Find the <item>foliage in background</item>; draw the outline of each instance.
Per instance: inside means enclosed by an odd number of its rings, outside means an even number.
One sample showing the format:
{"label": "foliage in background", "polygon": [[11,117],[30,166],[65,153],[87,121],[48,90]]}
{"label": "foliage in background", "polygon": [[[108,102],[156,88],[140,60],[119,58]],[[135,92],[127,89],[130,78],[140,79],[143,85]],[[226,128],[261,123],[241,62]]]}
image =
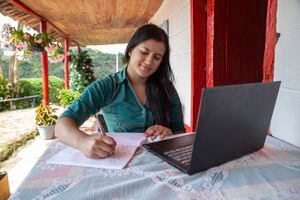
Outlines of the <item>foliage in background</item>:
{"label": "foliage in background", "polygon": [[[59,101],[57,97],[57,90],[62,89],[65,87],[64,82],[64,80],[60,78],[54,76],[50,76],[49,79],[49,98],[51,103],[58,103]],[[42,89],[41,92],[42,94]]]}
{"label": "foliage in background", "polygon": [[[96,79],[100,79],[112,73],[116,72],[116,58],[115,54],[103,53],[99,51],[86,48],[82,48],[87,51],[93,61],[93,65],[94,75]],[[19,61],[19,78],[38,78],[42,76],[41,66],[40,53],[35,53],[37,54],[33,54],[30,60],[23,60]],[[49,69],[49,76],[56,76],[64,79],[64,63],[49,63],[48,71]],[[7,78],[8,76],[8,71],[10,60],[10,56],[6,54],[1,57],[2,61],[3,76]],[[121,60],[123,56],[122,54],[119,54],[119,70],[125,67]]]}
{"label": "foliage in background", "polygon": [[[38,95],[38,98],[36,99],[36,103],[40,103],[42,99],[42,79],[40,78],[24,78],[19,80],[19,93],[17,94],[15,89],[8,86],[6,85],[10,85],[6,79],[2,78],[2,76],[0,76],[0,99],[6,99],[14,97],[22,97],[27,96]],[[57,97],[57,91],[64,88],[64,81],[60,78],[54,76],[50,76],[49,79],[49,96],[50,102],[54,103],[58,103],[59,101]],[[31,105],[32,99],[25,99],[18,101],[14,102],[15,105],[17,109],[30,107]],[[6,103],[0,103],[0,111],[4,110],[9,109],[9,102],[4,102]]]}
{"label": "foliage in background", "polygon": [[[9,83],[7,79],[5,79],[1,74],[0,77],[0,100],[2,99],[6,99],[14,97],[15,94],[17,89],[13,88],[12,84]],[[9,108],[10,106],[9,102],[1,102],[0,105],[0,111],[4,110]]]}
{"label": "foliage in background", "polygon": [[38,135],[38,131],[36,130],[32,131],[34,132],[27,133],[23,135],[19,138],[18,139],[6,142],[0,144],[0,168],[3,161],[7,160],[17,149],[27,143],[27,141],[28,141],[34,138]]}
{"label": "foliage in background", "polygon": [[65,56],[64,54],[64,50],[63,46],[58,43],[52,43],[51,45],[50,43],[48,47],[45,47],[45,49],[48,53],[48,60],[52,63],[58,63],[63,61]]}
{"label": "foliage in background", "polygon": [[82,50],[77,53],[77,54],[73,52],[70,56],[70,60],[71,64],[70,69],[71,73],[70,74],[70,88],[74,91],[80,92],[80,93],[90,84],[94,81],[95,81],[95,78],[93,70],[92,58],[89,55],[87,51]]}
{"label": "foliage in background", "polygon": [[46,105],[42,103],[37,107],[35,113],[36,111],[36,116],[35,121],[36,125],[41,126],[48,126],[56,124],[58,117],[55,112],[56,112],[56,109],[51,107],[50,105]]}
{"label": "foliage in background", "polygon": [[[35,100],[38,104],[42,98],[42,83],[41,74],[42,76],[41,67],[40,54],[36,53],[37,54],[33,54],[30,60],[23,60],[19,61],[20,93],[16,95],[15,89],[8,85],[8,88],[7,87],[8,70],[10,61],[10,56],[6,54],[0,57],[2,65],[3,76],[0,80],[0,85],[5,85],[5,87],[0,86],[0,98],[22,97],[23,96],[39,95],[38,99]],[[93,65],[94,75],[98,80],[116,71],[116,55],[114,54],[103,53],[99,51],[86,48],[84,49],[93,61]],[[58,103],[59,101],[57,97],[57,89],[61,89],[64,88],[64,67],[63,63],[56,63],[58,64],[49,63],[49,94],[50,102],[54,103]],[[17,108],[25,108],[31,106],[32,99],[24,100],[19,102],[15,102]],[[4,110],[9,108],[9,103],[0,103],[0,111]],[[119,69],[125,68],[125,65],[121,64],[122,54],[119,54]],[[7,82],[4,84],[5,80]],[[2,95],[5,93],[7,95]],[[9,88],[9,92],[7,89]],[[60,79],[56,78],[59,77]]]}
{"label": "foliage in background", "polygon": [[58,91],[58,97],[60,104],[64,106],[68,106],[72,104],[74,100],[78,98],[80,95],[80,93],[76,91],[64,89]]}
{"label": "foliage in background", "polygon": [[0,99],[3,99],[12,98],[15,92],[15,89],[11,87],[13,86],[7,81],[9,80],[5,79],[1,74],[0,77]]}
{"label": "foliage in background", "polygon": [[[42,98],[42,79],[40,78],[30,78],[26,79],[20,79],[20,95],[23,96],[37,95],[39,96],[37,101],[40,102],[41,102]],[[64,88],[64,80],[55,76],[50,76],[49,79],[49,98],[51,103],[58,103],[59,101],[57,97],[57,90]]]}
{"label": "foliage in background", "polygon": [[[27,60],[20,60],[19,63],[19,77],[22,78],[40,78],[42,75],[41,58],[39,53],[36,53],[32,55],[31,59]],[[49,76],[56,76],[62,78],[63,78],[64,74],[64,64],[62,63],[55,63],[57,64],[52,63],[48,63],[48,66]],[[3,70],[3,76],[7,78],[8,76],[8,72],[10,60],[10,56],[5,54],[2,58]]]}
{"label": "foliage in background", "polygon": [[[95,67],[93,68],[95,76],[98,79],[100,79],[108,75],[112,74],[116,72],[116,55],[114,54],[103,53],[101,52],[88,49],[88,52],[89,54],[93,60],[93,64]],[[119,53],[118,56],[119,70],[120,70],[126,67],[122,60],[124,56],[124,55]]]}

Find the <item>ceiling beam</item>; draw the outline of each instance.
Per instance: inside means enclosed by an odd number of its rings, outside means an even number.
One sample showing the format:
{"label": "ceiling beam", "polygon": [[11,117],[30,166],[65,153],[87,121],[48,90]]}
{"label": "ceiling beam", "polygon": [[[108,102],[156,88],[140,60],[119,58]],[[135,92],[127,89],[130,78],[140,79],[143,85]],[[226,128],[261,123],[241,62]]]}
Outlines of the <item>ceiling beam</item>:
{"label": "ceiling beam", "polygon": [[[57,30],[61,33],[64,38],[69,38],[69,36],[64,32],[56,26],[51,22],[45,18],[34,11],[26,5],[20,1],[18,0],[10,0],[11,3],[23,11],[31,15],[33,15],[37,17],[42,21],[46,21],[48,23]],[[77,42],[73,40],[72,41],[72,42],[78,45],[78,42]]]}

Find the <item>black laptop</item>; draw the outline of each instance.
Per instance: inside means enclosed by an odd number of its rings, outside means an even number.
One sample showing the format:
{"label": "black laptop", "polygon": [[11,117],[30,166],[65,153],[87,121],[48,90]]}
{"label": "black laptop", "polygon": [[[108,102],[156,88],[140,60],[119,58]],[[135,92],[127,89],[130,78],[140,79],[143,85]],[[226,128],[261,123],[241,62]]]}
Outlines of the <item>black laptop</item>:
{"label": "black laptop", "polygon": [[268,83],[257,83],[223,86],[203,89],[199,113],[196,133],[171,139],[143,145],[148,150],[189,175],[205,170],[211,167],[216,166],[256,151],[263,147],[269,127],[278,92],[280,85],[280,81]]}

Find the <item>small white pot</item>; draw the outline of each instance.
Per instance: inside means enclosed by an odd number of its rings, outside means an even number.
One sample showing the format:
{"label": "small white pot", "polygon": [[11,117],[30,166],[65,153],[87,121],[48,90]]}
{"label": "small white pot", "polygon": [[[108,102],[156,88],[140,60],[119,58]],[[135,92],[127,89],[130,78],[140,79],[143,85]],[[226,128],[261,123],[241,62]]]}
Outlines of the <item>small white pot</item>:
{"label": "small white pot", "polygon": [[40,138],[45,140],[54,139],[55,135],[55,133],[54,129],[55,125],[52,125],[48,126],[37,126],[39,132]]}

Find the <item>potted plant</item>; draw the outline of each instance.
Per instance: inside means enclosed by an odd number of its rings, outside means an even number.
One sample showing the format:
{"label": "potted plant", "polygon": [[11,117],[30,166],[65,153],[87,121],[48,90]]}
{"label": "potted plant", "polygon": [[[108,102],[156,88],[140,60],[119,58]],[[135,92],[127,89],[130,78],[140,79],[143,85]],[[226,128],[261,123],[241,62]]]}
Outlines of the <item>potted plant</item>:
{"label": "potted plant", "polygon": [[41,104],[37,107],[36,112],[36,117],[35,119],[36,123],[41,139],[53,139],[55,135],[54,128],[58,117],[55,113],[56,109],[48,105]]}
{"label": "potted plant", "polygon": [[5,172],[0,172],[0,189],[1,187],[0,194],[0,199],[8,199],[10,195],[9,184],[7,172],[3,171]]}

